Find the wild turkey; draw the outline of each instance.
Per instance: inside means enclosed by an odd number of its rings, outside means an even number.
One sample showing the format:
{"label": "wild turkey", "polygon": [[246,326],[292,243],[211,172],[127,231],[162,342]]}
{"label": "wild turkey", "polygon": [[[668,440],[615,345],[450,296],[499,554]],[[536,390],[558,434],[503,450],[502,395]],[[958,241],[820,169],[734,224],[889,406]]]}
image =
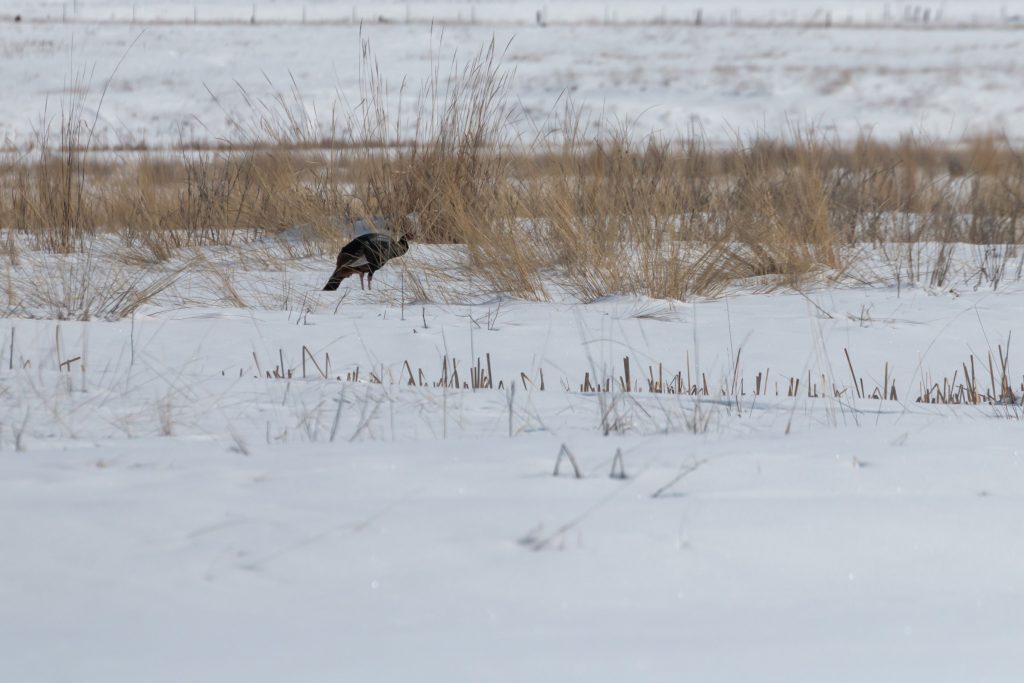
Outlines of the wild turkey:
{"label": "wild turkey", "polygon": [[368,233],[357,237],[344,246],[337,257],[336,268],[323,289],[327,291],[337,290],[341,280],[353,274],[359,274],[362,289],[364,274],[368,276],[368,285],[371,290],[373,274],[389,260],[404,255],[408,249],[408,241],[413,235],[405,234],[397,241],[388,235],[380,233]]}

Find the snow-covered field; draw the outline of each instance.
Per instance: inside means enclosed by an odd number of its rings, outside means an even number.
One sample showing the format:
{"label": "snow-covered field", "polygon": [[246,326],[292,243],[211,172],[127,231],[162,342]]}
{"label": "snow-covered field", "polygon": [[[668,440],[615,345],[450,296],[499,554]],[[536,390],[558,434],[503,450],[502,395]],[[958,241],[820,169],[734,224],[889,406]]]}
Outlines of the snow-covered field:
{"label": "snow-covered field", "polygon": [[[337,293],[319,292],[331,260],[311,258],[285,263],[285,270],[236,272],[227,284],[187,274],[129,318],[111,322],[10,318],[0,322],[0,546],[0,679],[13,681],[620,680],[1016,680],[1024,669],[1024,556],[1017,541],[1024,530],[1024,465],[1019,404],[947,406],[916,403],[923,384],[951,379],[974,356],[980,391],[990,389],[989,363],[1008,348],[1012,388],[1019,400],[1022,378],[1015,348],[1024,326],[1024,291],[1014,261],[999,289],[967,283],[973,247],[962,247],[954,284],[938,289],[904,283],[757,294],[741,289],[720,300],[680,302],[618,296],[584,305],[565,298],[540,304],[487,296],[472,304],[402,303],[403,271],[389,264],[366,293],[350,278]],[[457,359],[461,383],[469,383],[472,360],[489,355],[494,389],[438,388],[444,356]],[[651,394],[646,377],[660,363],[666,376],[706,377],[712,396]],[[579,391],[585,374],[620,382],[629,356],[635,393]],[[857,399],[851,377],[859,377],[869,396],[889,375],[897,400]],[[786,396],[790,377],[808,378],[822,397]],[[581,479],[566,458],[552,477],[563,444],[573,454]],[[235,306],[222,301],[229,286],[241,297]],[[408,267],[430,254],[414,246]],[[758,372],[768,390],[754,395]],[[609,477],[621,461],[626,479]]]}
{"label": "snow-covered field", "polygon": [[[753,2],[722,4],[686,3],[547,3],[548,25],[539,27],[531,3],[387,3],[357,9],[354,24],[351,5],[289,2],[257,5],[260,22],[248,24],[252,3],[81,3],[74,23],[51,19],[70,5],[3,3],[3,12],[23,11],[26,20],[0,22],[0,84],[0,141],[17,148],[32,142],[45,110],[52,116],[75,88],[74,75],[84,73],[88,84],[87,111],[99,110],[100,142],[159,145],[235,136],[255,112],[243,103],[242,88],[254,98],[270,101],[275,90],[289,92],[293,77],[308,110],[326,127],[337,113],[343,135],[348,107],[359,101],[359,41],[366,38],[394,90],[407,79],[406,108],[435,59],[446,68],[456,51],[465,60],[492,38],[509,47],[503,63],[515,72],[512,95],[524,108],[523,131],[544,126],[561,95],[570,95],[591,113],[671,135],[700,127],[716,143],[761,131],[773,136],[793,125],[812,126],[848,139],[865,130],[886,141],[911,131],[945,141],[996,130],[1021,140],[1024,100],[1020,89],[1024,4],[952,2],[928,6],[930,23],[923,23],[922,6],[900,3]],[[702,8],[705,23],[695,27],[692,15]],[[428,24],[435,17],[451,22],[442,29]],[[109,79],[110,87],[100,108],[100,92]],[[299,21],[304,7],[310,21]],[[131,23],[132,7],[140,24]],[[315,23],[334,18],[342,23]]]}
{"label": "snow-covered field", "polygon": [[[583,304],[551,281],[552,301],[528,302],[460,283],[421,294],[440,249],[419,245],[377,274],[372,293],[349,278],[336,293],[319,291],[334,265],[330,255],[264,259],[260,250],[213,248],[149,266],[111,241],[105,249],[63,257],[20,249],[0,264],[0,682],[553,681],[1019,681],[1024,673],[1024,407],[1019,345],[1024,329],[1022,252],[960,244],[943,286],[930,286],[928,247],[897,260],[865,249],[862,270],[800,292],[745,281],[717,300],[669,301],[620,294]],[[885,140],[913,130],[946,141],[992,129],[1023,137],[1021,2],[855,3],[773,0],[727,3],[262,3],[242,2],[0,2],[0,140],[23,149],[86,74],[86,117],[98,116],[100,141],[159,145],[232,136],[249,115],[239,87],[259,100],[296,83],[309,110],[326,122],[334,103],[359,100],[359,40],[368,38],[386,76],[414,92],[435,61],[470,56],[492,37],[511,44],[504,62],[516,71],[512,95],[536,123],[566,91],[590,111],[672,134],[698,124],[715,141],[809,122],[848,140],[865,126]],[[996,400],[945,406],[916,400],[965,383]],[[124,55],[98,113],[99,93]]]}

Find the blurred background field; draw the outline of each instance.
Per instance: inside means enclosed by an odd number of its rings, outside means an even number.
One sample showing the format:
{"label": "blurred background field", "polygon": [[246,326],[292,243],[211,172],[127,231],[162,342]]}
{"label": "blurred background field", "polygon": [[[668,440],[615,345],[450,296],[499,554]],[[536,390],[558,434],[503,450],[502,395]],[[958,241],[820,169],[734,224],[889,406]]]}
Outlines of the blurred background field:
{"label": "blurred background field", "polygon": [[911,3],[874,1],[853,3],[769,0],[726,3],[483,2],[349,4],[320,2],[135,2],[20,3],[7,0],[0,7],[0,83],[0,142],[15,149],[30,144],[44,111],[51,113],[75,86],[72,75],[84,70],[98,91],[124,56],[100,111],[98,141],[107,146],[163,146],[236,137],[246,112],[241,89],[257,100],[294,84],[321,126],[328,129],[339,102],[358,102],[360,41],[369,40],[396,93],[403,81],[413,85],[428,77],[433,64],[446,64],[457,52],[464,57],[492,38],[507,51],[503,62],[515,70],[514,95],[530,118],[520,123],[524,131],[542,124],[559,96],[572,96],[592,114],[670,135],[699,126],[715,143],[730,143],[737,134],[777,134],[796,121],[850,139],[865,131],[889,142],[908,132],[946,141],[998,131],[1020,140],[1024,97],[1019,87],[1024,40],[1023,3],[973,2]]}

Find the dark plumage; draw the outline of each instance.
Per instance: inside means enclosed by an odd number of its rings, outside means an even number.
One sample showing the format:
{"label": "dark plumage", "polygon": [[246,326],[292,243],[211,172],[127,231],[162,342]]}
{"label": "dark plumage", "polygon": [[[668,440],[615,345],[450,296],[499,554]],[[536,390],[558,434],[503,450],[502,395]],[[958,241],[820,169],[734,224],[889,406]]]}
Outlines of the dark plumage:
{"label": "dark plumage", "polygon": [[371,290],[373,274],[389,260],[404,255],[408,249],[408,239],[412,236],[407,234],[396,240],[388,235],[380,233],[369,233],[357,237],[344,246],[337,257],[336,269],[324,287],[325,292],[336,290],[343,279],[353,274],[359,274],[362,289],[364,274],[368,276],[368,285]]}

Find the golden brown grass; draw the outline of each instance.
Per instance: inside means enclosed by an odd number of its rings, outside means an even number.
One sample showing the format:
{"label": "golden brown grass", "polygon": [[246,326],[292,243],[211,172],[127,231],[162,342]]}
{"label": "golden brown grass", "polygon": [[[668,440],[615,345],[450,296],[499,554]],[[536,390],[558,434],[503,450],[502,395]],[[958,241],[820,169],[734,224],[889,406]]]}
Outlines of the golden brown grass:
{"label": "golden brown grass", "polygon": [[[362,100],[347,116],[351,139],[338,144],[309,118],[296,87],[266,103],[249,100],[256,117],[251,129],[216,149],[145,153],[97,153],[89,149],[89,127],[75,103],[65,109],[57,135],[43,131],[36,153],[0,162],[0,247],[14,264],[18,256],[15,233],[41,251],[67,253],[82,249],[84,236],[115,235],[134,262],[163,263],[181,248],[246,243],[303,224],[307,241],[298,255],[332,254],[347,236],[338,224],[375,213],[391,216],[399,229],[416,228],[418,242],[464,245],[425,275],[485,283],[489,289],[529,299],[547,298],[554,283],[586,301],[614,292],[673,298],[715,294],[738,280],[754,278],[768,286],[797,286],[811,278],[840,276],[853,267],[857,244],[883,245],[892,255],[895,271],[912,271],[924,252],[912,246],[930,242],[1017,245],[1024,237],[1024,155],[1006,140],[991,135],[952,146],[911,138],[890,145],[865,138],[845,146],[797,128],[783,140],[738,140],[729,149],[711,147],[698,129],[678,138],[640,137],[623,127],[609,129],[608,121],[588,122],[571,109],[538,129],[561,131],[524,140],[508,95],[512,74],[502,69],[500,49],[491,43],[463,66],[453,61],[446,74],[436,65],[431,79],[412,97],[416,134],[403,140],[388,100],[395,96],[365,47]],[[419,273],[410,279],[410,291],[428,297]]]}

